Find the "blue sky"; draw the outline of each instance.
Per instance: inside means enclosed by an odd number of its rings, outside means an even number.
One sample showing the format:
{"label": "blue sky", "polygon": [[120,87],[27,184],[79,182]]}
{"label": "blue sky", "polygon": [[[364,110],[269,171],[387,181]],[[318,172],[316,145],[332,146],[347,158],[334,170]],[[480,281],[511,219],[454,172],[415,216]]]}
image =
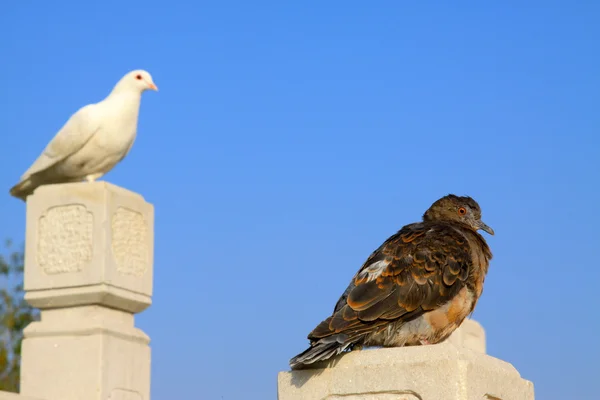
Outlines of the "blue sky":
{"label": "blue sky", "polygon": [[101,100],[125,72],[139,67],[149,70],[161,91],[144,93],[136,142],[130,155],[107,176],[106,180],[138,192],[156,206],[154,305],[137,318],[137,324],[152,337],[152,399],[276,399],[276,373],[288,369],[288,359],[304,349],[308,332],[329,313],[352,276],[376,246],[404,225],[416,221],[433,201],[448,193],[469,194],[481,204],[484,220],[497,231],[487,239],[495,255],[474,317],[486,327],[489,354],[510,362],[536,386],[537,399],[591,398],[596,395],[600,353],[598,308],[600,197],[600,98],[600,3],[591,1],[415,2],[304,1],[138,2],[30,2],[11,0],[0,5],[0,96],[3,161],[0,184],[6,194],[0,198],[1,236],[24,241],[25,204],[8,196],[8,191],[68,117],[82,105]]}

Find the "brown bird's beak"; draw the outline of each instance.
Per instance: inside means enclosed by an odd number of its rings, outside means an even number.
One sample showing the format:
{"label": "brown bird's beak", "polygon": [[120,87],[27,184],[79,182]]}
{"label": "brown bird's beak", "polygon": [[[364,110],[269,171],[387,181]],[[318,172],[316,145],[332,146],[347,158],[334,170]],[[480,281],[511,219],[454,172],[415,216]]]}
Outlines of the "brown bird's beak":
{"label": "brown bird's beak", "polygon": [[494,230],[486,224],[480,220],[479,222],[478,220],[478,228],[490,234],[490,235],[494,235]]}

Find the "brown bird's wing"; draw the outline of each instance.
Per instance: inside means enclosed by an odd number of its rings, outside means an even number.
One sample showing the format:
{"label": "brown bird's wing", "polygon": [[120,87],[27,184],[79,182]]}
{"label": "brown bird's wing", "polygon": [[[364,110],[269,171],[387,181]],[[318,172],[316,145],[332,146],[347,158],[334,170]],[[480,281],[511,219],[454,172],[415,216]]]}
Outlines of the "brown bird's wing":
{"label": "brown bird's wing", "polygon": [[333,315],[322,322],[307,337],[314,342],[327,337],[335,336],[347,343],[355,341],[365,334],[396,320],[409,321],[448,302],[465,286],[472,264],[469,244],[464,236],[455,228],[445,223],[415,223],[404,227],[396,234],[391,237],[374,252],[360,269],[336,305]]}

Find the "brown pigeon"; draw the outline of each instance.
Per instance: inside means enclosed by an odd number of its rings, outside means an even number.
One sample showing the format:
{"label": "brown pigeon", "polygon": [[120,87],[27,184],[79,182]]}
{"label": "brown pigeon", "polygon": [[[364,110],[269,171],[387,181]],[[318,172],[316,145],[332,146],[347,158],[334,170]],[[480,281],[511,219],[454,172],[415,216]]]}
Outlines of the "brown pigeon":
{"label": "brown pigeon", "polygon": [[494,231],[481,220],[481,211],[478,203],[469,197],[461,197],[450,194],[436,201],[425,213],[422,222],[406,225],[374,251],[354,277],[336,305],[332,315],[319,324],[308,336],[311,347],[290,360],[291,369],[301,369],[315,362],[326,360],[343,352],[367,346],[394,347],[433,344],[444,341],[463,321],[473,310],[482,293],[484,281],[492,254],[485,240],[477,231],[481,229],[492,235]]}

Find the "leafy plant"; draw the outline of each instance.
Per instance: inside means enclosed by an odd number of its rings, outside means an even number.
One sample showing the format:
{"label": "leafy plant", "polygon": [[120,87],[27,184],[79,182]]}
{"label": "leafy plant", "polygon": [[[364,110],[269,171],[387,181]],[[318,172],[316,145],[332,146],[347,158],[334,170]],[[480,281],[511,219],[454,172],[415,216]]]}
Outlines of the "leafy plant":
{"label": "leafy plant", "polygon": [[19,391],[21,355],[21,344],[23,336],[23,329],[31,322],[37,319],[39,315],[37,310],[33,308],[25,302],[23,286],[24,256],[23,251],[14,251],[11,241],[6,241],[4,254],[0,254],[0,390],[15,392]]}

